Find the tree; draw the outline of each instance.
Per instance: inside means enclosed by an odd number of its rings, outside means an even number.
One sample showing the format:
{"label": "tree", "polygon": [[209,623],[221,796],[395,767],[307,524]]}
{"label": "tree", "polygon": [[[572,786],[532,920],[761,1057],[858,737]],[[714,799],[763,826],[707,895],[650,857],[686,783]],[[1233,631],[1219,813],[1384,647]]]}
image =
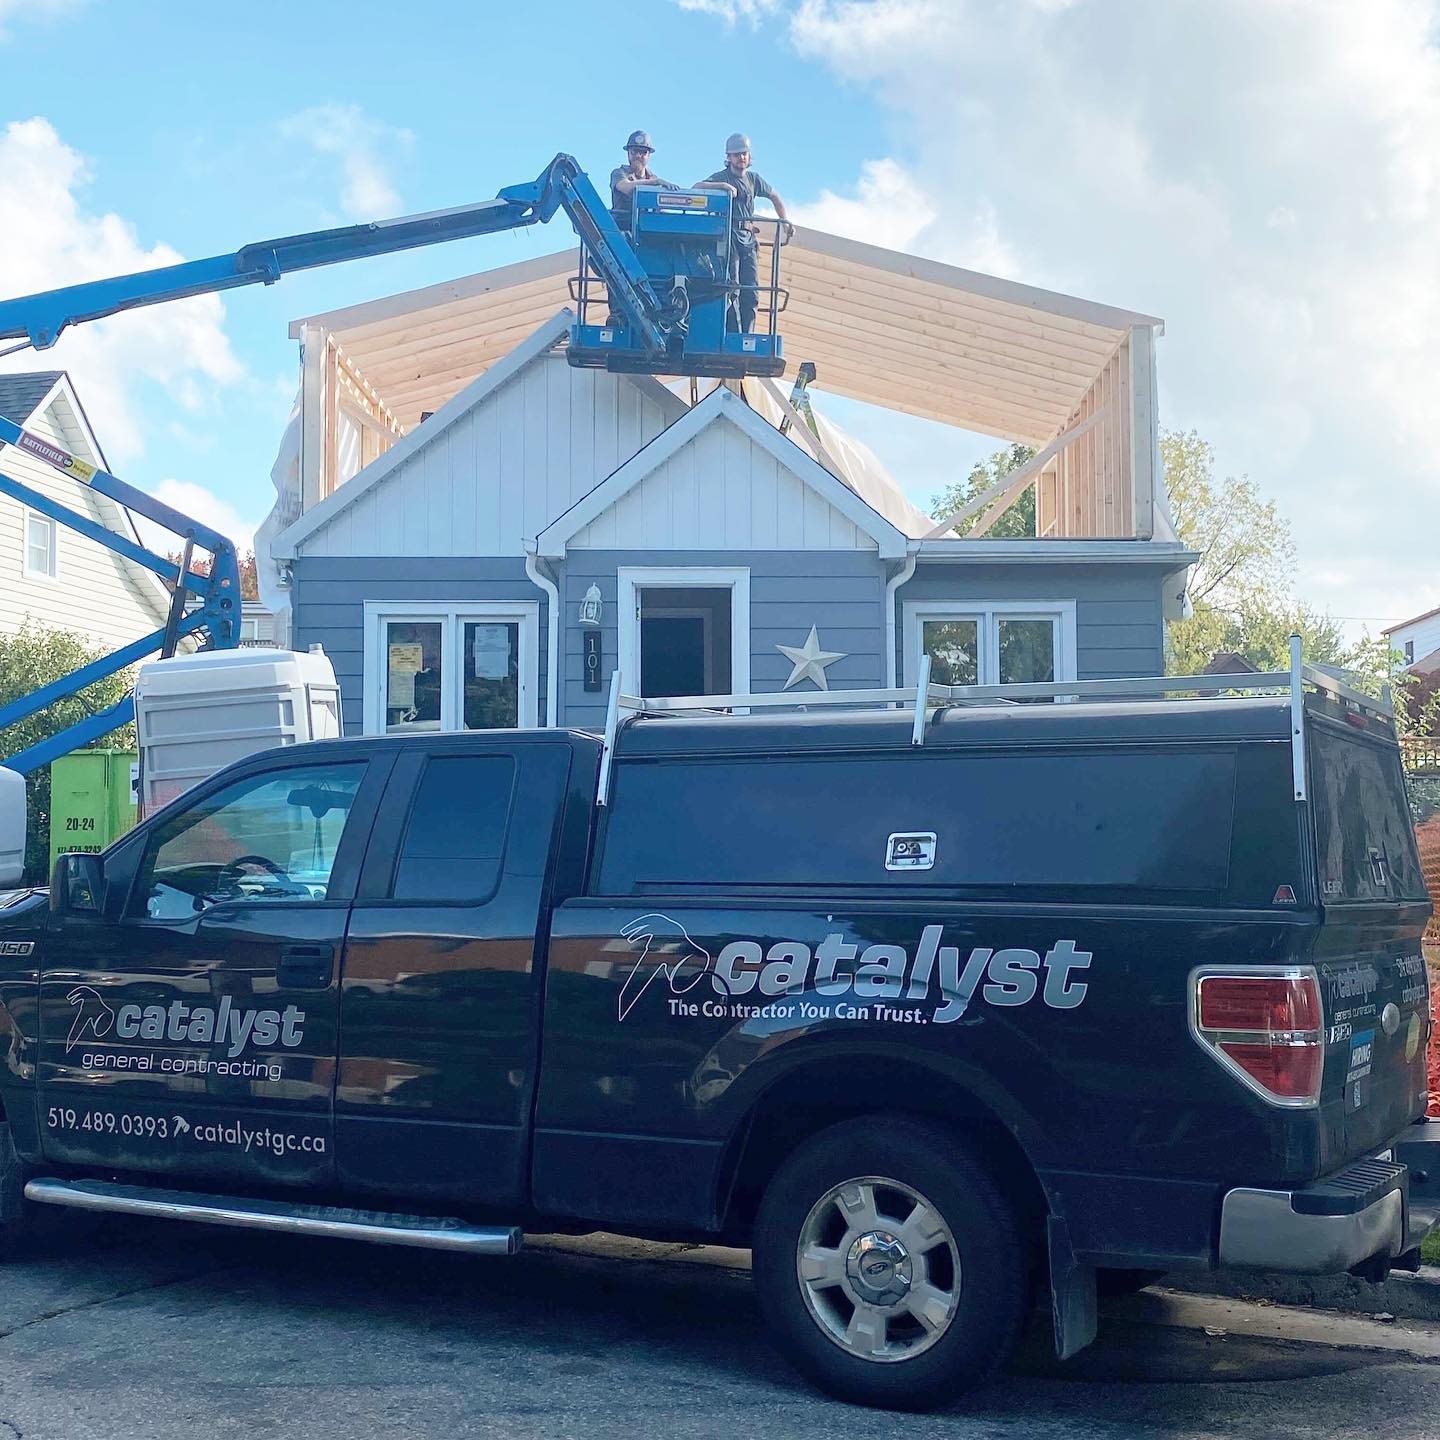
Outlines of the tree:
{"label": "tree", "polygon": [[[0,636],[0,704],[9,703],[69,674],[105,652],[90,648],[81,637],[66,631],[45,628],[27,621],[15,635]],[[132,688],[133,678],[129,671],[110,676],[0,732],[1,753],[9,756],[123,699]],[[27,776],[27,815],[26,874],[34,881],[41,881],[48,871],[50,808],[50,766],[45,766]],[[132,723],[95,743],[133,749],[135,740]]]}
{"label": "tree", "polygon": [[[1028,462],[1035,453],[1032,448],[1018,443],[992,454],[986,461],[976,463],[966,478],[952,484],[931,499],[929,512],[938,520],[962,508],[982,492]],[[986,538],[1034,538],[1036,531],[1035,491],[1033,484],[1028,486],[1018,501],[997,520]],[[956,526],[956,534],[969,534],[994,508],[997,501],[987,506],[976,515]]]}
{"label": "tree", "polygon": [[1169,626],[1169,668],[1172,675],[1201,673],[1218,652],[1236,653],[1262,671],[1289,669],[1289,635],[1299,633],[1305,660],[1352,670],[1362,687],[1374,692],[1389,679],[1394,665],[1387,645],[1366,635],[1351,643],[1333,618],[1292,596],[1295,555],[1288,522],[1247,476],[1215,478],[1213,448],[1195,432],[1161,432],[1160,448],[1177,538],[1201,555],[1191,572],[1188,591],[1194,615]]}
{"label": "tree", "polygon": [[[259,600],[256,554],[252,548],[238,555],[241,584],[241,600]],[[210,557],[204,554],[192,555],[190,569],[197,574],[209,575],[212,562]],[[181,560],[183,552],[177,551],[166,556],[170,561],[178,566]]]}

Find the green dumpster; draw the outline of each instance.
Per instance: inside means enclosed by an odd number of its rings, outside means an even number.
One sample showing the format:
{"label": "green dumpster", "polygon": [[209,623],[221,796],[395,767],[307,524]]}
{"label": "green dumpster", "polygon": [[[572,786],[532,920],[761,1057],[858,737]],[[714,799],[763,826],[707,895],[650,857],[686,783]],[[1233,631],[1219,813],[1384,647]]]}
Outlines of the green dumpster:
{"label": "green dumpster", "polygon": [[137,752],[100,748],[72,752],[53,761],[51,772],[50,866],[61,853],[80,851],[95,852],[102,850],[135,824],[136,808],[133,776],[138,760]]}

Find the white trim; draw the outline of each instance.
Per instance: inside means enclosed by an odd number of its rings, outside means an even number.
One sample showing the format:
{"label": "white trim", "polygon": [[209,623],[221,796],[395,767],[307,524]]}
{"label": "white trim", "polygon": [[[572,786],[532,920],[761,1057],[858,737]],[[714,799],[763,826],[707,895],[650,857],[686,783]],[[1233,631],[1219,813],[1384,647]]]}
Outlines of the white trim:
{"label": "white trim", "polygon": [[1055,682],[1077,680],[1077,648],[1076,603],[1073,599],[1033,599],[1021,598],[938,601],[912,601],[903,603],[903,672],[906,686],[916,684],[924,621],[976,620],[978,629],[977,684],[992,685],[1001,683],[998,674],[998,621],[1038,619],[1053,621],[1056,631]]}
{"label": "white trim", "polygon": [[383,653],[382,629],[386,621],[432,621],[442,625],[441,732],[460,731],[464,689],[456,683],[463,670],[463,624],[468,621],[505,621],[519,624],[518,728],[532,728],[538,726],[538,600],[481,601],[368,601],[364,602],[362,693],[363,734],[371,735],[385,734],[383,687],[386,675],[380,664]]}
{"label": "white trim", "polygon": [[645,588],[729,588],[731,592],[731,692],[742,693],[749,691],[751,658],[750,605],[750,571],[748,567],[642,567],[617,568],[617,640],[618,668],[624,684],[637,694],[643,693],[640,659],[639,591]]}
{"label": "white trim", "polygon": [[[52,583],[59,579],[59,541],[60,525],[54,518],[24,505],[22,518],[21,549],[22,574],[25,579],[35,580]],[[50,539],[48,546],[49,568],[42,570],[33,569],[30,564],[30,551],[29,528],[32,519],[48,526]]]}
{"label": "white trim", "polygon": [[715,390],[547,526],[537,538],[537,553],[548,559],[563,559],[568,541],[710,425],[723,420],[733,424],[874,541],[881,559],[899,559],[906,554],[907,537],[799,446],[786,437],[729,390],[722,387]]}
{"label": "white trim", "polygon": [[1132,563],[1150,565],[1168,565],[1172,571],[1183,569],[1199,560],[1200,554],[1178,543],[1144,540],[1078,539],[1020,539],[970,540],[959,538],[912,541],[910,549],[923,563],[935,561],[958,561],[974,563],[992,559],[1014,564],[1042,564],[1047,565]]}

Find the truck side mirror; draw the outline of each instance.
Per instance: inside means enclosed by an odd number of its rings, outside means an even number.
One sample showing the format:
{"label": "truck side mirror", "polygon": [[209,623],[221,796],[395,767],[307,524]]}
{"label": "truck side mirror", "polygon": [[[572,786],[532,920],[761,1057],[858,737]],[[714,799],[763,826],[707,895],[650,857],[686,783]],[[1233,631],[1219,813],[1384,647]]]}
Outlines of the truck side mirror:
{"label": "truck side mirror", "polygon": [[50,896],[52,911],[61,914],[100,914],[104,882],[103,866],[99,856],[91,853],[67,853],[58,857],[53,871]]}

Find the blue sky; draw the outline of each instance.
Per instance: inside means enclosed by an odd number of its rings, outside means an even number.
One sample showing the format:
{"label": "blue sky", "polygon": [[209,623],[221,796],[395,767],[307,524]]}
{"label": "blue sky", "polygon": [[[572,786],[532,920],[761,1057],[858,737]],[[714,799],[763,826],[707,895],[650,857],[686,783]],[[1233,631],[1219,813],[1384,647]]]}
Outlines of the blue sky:
{"label": "blue sky", "polygon": [[[11,294],[166,258],[217,253],[266,236],[459,203],[533,176],[558,148],[573,151],[592,172],[609,169],[630,127],[653,131],[659,173],[686,181],[713,167],[731,128],[751,133],[759,167],[812,224],[1167,317],[1160,353],[1163,420],[1213,439],[1223,470],[1249,472],[1292,519],[1300,552],[1299,592],[1340,615],[1393,620],[1440,602],[1440,477],[1428,437],[1439,422],[1440,65],[1435,1],[1175,0],[1161,7],[1134,0],[638,0],[625,7],[575,3],[251,3],[241,7],[92,0],[1,0],[0,289]],[[296,380],[290,319],[566,246],[560,222],[537,230],[309,273],[213,301],[87,327],[37,362],[71,368],[119,474],[178,500],[203,501],[196,484],[252,525],[270,505],[268,473]],[[920,501],[993,442],[843,406],[841,413]]]}

